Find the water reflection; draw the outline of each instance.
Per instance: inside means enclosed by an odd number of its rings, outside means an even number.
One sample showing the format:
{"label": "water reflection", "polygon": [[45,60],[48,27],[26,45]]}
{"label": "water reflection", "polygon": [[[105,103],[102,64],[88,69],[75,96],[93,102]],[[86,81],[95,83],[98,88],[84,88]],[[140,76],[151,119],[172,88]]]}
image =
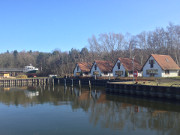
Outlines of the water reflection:
{"label": "water reflection", "polygon": [[90,89],[87,87],[83,87],[80,89],[77,87],[71,88],[73,87],[55,86],[36,86],[32,87],[10,88],[0,88],[0,103],[7,105],[24,106],[22,107],[34,106],[38,104],[44,104],[49,103],[54,106],[67,105],[71,107],[72,111],[76,110],[81,109],[86,113],[90,124],[95,126],[95,127],[99,125],[104,129],[108,128],[109,129],[123,131],[127,131],[127,134],[133,132],[147,131],[150,134],[165,134],[172,135],[180,133],[180,128],[179,130],[180,122],[180,112],[179,103],[172,103],[161,101],[157,101],[146,99],[141,99],[132,97],[109,95],[105,94],[104,90],[101,88],[94,88]]}

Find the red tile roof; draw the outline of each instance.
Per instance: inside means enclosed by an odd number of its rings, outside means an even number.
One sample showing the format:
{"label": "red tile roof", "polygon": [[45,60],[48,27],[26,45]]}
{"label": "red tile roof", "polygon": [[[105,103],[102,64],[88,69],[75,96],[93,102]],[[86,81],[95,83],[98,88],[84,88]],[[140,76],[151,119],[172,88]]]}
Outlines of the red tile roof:
{"label": "red tile roof", "polygon": [[108,61],[99,60],[95,60],[95,62],[100,70],[102,71],[100,72],[112,72],[113,64],[112,62]]}
{"label": "red tile roof", "polygon": [[163,70],[179,70],[180,68],[171,57],[172,56],[166,55],[161,55],[155,54],[151,54],[151,55],[156,61]]}
{"label": "red tile roof", "polygon": [[[129,71],[133,71],[133,59],[127,58],[118,58],[118,59],[124,67],[125,69]],[[134,71],[140,71],[142,66],[135,60],[134,61]]]}
{"label": "red tile roof", "polygon": [[84,72],[90,72],[91,66],[92,68],[92,63],[80,62],[77,63],[77,64],[83,73]]}

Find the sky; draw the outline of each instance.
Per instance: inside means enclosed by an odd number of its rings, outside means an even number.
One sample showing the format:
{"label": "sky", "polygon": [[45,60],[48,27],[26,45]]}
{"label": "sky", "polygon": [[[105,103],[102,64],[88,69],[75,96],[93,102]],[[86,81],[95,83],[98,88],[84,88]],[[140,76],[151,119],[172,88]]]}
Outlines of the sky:
{"label": "sky", "polygon": [[72,48],[78,49],[80,50],[84,47],[88,47],[88,38],[90,38],[94,35],[97,36],[102,33],[110,33],[110,32],[126,34],[126,33],[130,33],[134,35],[138,34],[144,31],[151,31],[157,28],[161,27],[166,28],[170,22],[176,25],[180,25],[180,0],[0,0],[0,53],[5,52],[9,50],[10,52],[14,50],[21,51],[26,51],[33,50],[31,51],[51,52],[57,49],[63,51],[68,51]]}

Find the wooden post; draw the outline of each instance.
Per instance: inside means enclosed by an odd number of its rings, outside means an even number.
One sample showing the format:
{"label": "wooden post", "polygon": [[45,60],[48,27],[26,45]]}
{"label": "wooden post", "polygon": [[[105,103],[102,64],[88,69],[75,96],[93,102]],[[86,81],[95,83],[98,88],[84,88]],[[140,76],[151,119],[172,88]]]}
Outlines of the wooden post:
{"label": "wooden post", "polygon": [[81,87],[81,80],[79,80],[79,87]]}
{"label": "wooden post", "polygon": [[66,79],[64,79],[64,84],[66,87]]}
{"label": "wooden post", "polygon": [[72,80],[72,88],[73,86],[73,78]]}
{"label": "wooden post", "polygon": [[89,87],[91,87],[91,83],[89,79]]}
{"label": "wooden post", "polygon": [[53,83],[53,87],[54,85],[54,77],[52,81]]}

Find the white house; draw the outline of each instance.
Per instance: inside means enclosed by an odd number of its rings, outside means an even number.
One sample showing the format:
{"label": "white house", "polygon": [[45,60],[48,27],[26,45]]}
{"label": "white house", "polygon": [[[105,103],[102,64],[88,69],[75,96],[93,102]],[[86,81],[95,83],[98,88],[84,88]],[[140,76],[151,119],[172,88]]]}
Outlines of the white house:
{"label": "white house", "polygon": [[129,77],[133,77],[133,71],[134,71],[138,72],[138,76],[142,76],[141,67],[141,65],[135,60],[128,58],[118,58],[113,68],[113,76],[116,77],[120,76],[121,77],[127,77],[125,76]]}
{"label": "white house", "polygon": [[90,69],[91,69],[92,63],[80,62],[78,63],[77,63],[74,69],[74,73],[73,71],[74,76],[91,76]]}
{"label": "white house", "polygon": [[169,55],[165,55],[151,54],[150,56],[142,68],[143,70],[143,77],[174,77],[178,76],[178,73],[180,69],[178,65],[175,62]]}
{"label": "white house", "polygon": [[107,76],[105,77],[112,76],[113,76],[112,70],[113,66],[113,63],[109,61],[95,60],[92,66],[91,71],[91,76],[105,76],[103,77]]}

